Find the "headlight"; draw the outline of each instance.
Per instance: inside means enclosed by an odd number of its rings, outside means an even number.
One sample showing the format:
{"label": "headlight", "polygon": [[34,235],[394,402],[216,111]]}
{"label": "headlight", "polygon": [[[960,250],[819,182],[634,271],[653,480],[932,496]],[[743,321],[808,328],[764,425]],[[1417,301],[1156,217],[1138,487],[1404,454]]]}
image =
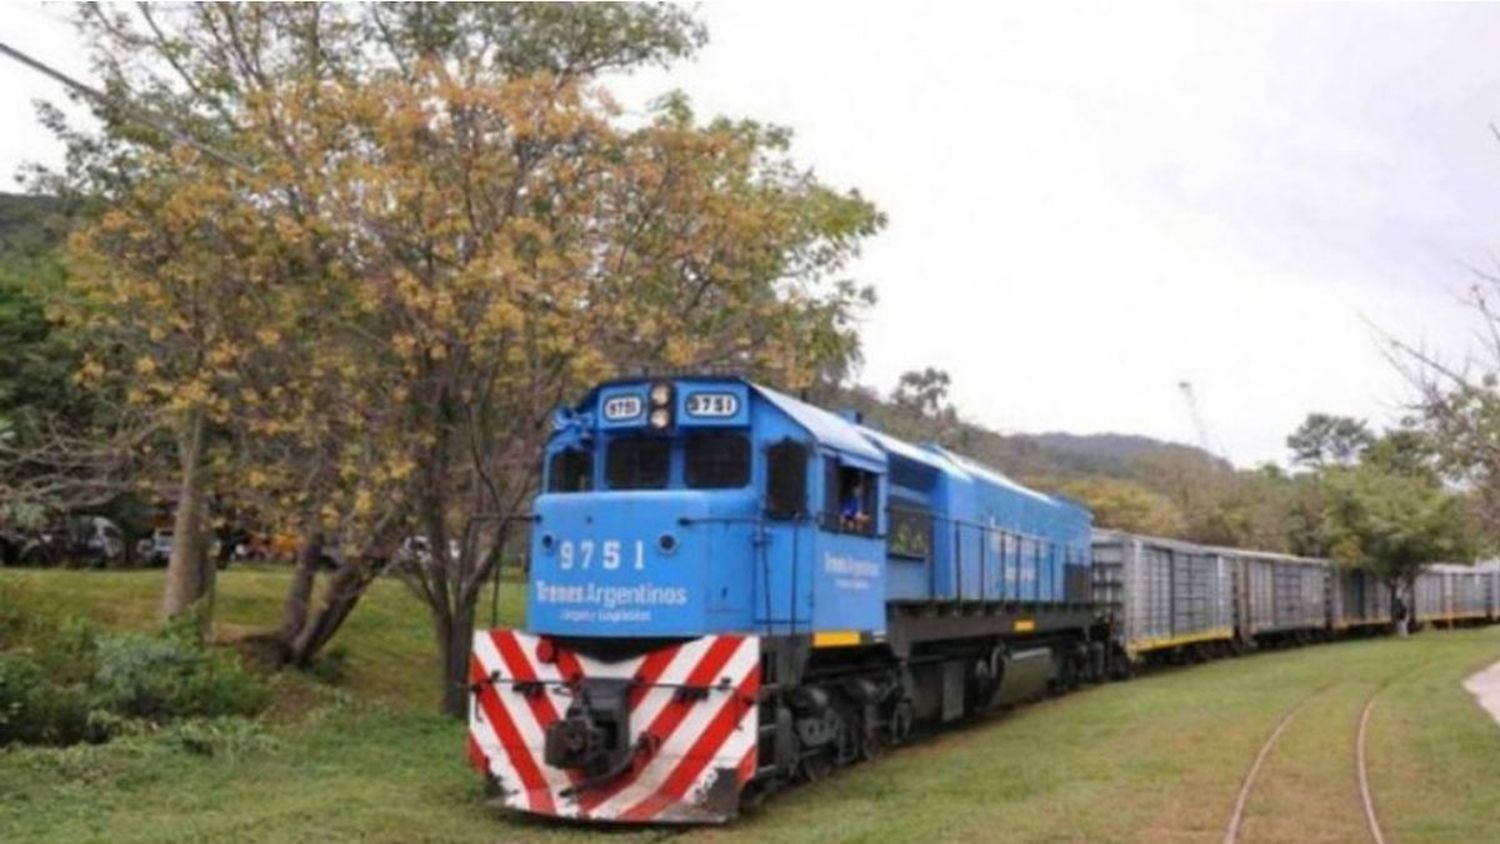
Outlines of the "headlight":
{"label": "headlight", "polygon": [[668,406],[672,396],[672,386],[668,383],[656,383],[651,388],[649,395],[651,403],[654,407],[664,408]]}
{"label": "headlight", "polygon": [[669,411],[665,408],[656,408],[651,413],[649,417],[650,424],[653,428],[660,429],[664,429],[668,427],[671,421],[671,416]]}

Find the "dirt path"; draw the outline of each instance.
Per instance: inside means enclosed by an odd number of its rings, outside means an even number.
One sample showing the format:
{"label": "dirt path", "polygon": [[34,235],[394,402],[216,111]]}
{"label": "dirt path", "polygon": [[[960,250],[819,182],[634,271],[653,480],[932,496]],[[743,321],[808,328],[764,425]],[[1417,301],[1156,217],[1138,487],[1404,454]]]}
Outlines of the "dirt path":
{"label": "dirt path", "polygon": [[1466,679],[1463,685],[1476,698],[1478,702],[1496,721],[1500,723],[1500,661]]}

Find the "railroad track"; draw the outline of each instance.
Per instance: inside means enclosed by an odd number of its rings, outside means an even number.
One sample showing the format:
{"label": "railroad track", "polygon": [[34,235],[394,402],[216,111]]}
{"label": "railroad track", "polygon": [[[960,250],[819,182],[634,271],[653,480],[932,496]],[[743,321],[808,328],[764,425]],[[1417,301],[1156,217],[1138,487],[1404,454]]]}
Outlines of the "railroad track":
{"label": "railroad track", "polygon": [[1274,728],[1264,741],[1248,767],[1237,796],[1225,833],[1224,844],[1238,844],[1243,826],[1245,808],[1253,791],[1257,776],[1265,760],[1280,737],[1295,719],[1297,715],[1312,699],[1333,686],[1329,684],[1312,691],[1287,710],[1283,714]]}
{"label": "railroad track", "polygon": [[1369,693],[1361,712],[1356,735],[1356,776],[1366,827],[1372,841],[1376,844],[1385,844],[1386,840],[1377,813],[1368,774],[1367,734],[1369,722],[1379,695],[1393,684],[1414,674],[1423,666],[1415,666],[1398,672],[1388,677]]}
{"label": "railroad track", "polygon": [[[1370,721],[1380,695],[1393,684],[1416,672],[1419,666],[1399,671],[1380,681],[1367,695],[1358,715],[1354,753],[1354,771],[1363,820],[1370,839],[1375,844],[1386,844],[1387,840],[1380,822],[1369,777],[1367,742]],[[1241,840],[1246,808],[1253,793],[1258,773],[1280,737],[1293,722],[1298,714],[1315,698],[1338,684],[1327,684],[1312,691],[1287,710],[1264,741],[1247,769],[1225,832],[1224,844],[1238,844]]]}
{"label": "railroad track", "polygon": [[[1372,841],[1376,844],[1387,844],[1380,822],[1369,781],[1368,770],[1367,737],[1368,725],[1379,695],[1394,683],[1415,673],[1419,667],[1413,667],[1388,678],[1370,693],[1361,712],[1356,741],[1356,770],[1359,789],[1366,826]],[[1468,676],[1493,662],[1492,657],[1487,657],[1476,669],[1465,671],[1463,676]]]}
{"label": "railroad track", "polygon": [[1362,710],[1357,731],[1356,748],[1356,761],[1357,777],[1364,816],[1367,828],[1375,844],[1386,844],[1375,807],[1368,777],[1366,743],[1367,727],[1378,696],[1393,680],[1389,680],[1371,691]]}

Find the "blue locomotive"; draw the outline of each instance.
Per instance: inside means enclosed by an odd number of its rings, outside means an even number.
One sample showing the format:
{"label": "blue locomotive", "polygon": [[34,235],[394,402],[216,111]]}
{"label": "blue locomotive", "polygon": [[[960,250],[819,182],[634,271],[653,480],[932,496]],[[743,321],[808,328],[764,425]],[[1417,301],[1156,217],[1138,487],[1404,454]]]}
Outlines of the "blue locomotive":
{"label": "blue locomotive", "polygon": [[717,377],[619,380],[595,387],[578,405],[560,410],[544,456],[543,487],[534,504],[525,630],[487,630],[477,633],[471,666],[474,693],[469,738],[470,757],[510,807],[547,815],[631,822],[705,822],[732,818],[743,799],[878,753],[922,723],[945,723],[986,708],[1104,676],[1117,658],[1108,620],[1091,601],[1091,514],[1074,503],[1025,488],[992,470],[934,445],[915,445],[744,379]]}

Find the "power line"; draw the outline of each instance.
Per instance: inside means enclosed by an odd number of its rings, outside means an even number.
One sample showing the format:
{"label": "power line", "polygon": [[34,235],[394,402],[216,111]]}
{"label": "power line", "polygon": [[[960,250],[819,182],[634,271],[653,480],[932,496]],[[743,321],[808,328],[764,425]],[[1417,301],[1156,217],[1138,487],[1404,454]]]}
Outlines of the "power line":
{"label": "power line", "polygon": [[202,142],[182,131],[166,124],[139,108],[111,97],[104,92],[61,71],[5,43],[0,41],[0,53],[21,63],[108,107],[119,109],[135,121],[168,135],[180,142],[190,146],[221,164],[243,170],[254,171],[253,167],[231,155]]}

